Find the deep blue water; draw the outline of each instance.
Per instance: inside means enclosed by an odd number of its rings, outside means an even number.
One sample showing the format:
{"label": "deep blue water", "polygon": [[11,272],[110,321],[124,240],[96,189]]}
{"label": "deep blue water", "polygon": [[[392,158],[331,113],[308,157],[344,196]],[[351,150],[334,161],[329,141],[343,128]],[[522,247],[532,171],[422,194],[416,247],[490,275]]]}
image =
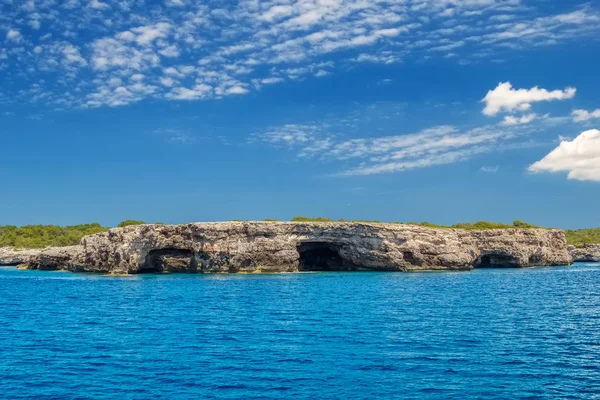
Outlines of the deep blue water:
{"label": "deep blue water", "polygon": [[443,273],[329,273],[269,275],[153,275],[122,277],[0,269],[0,398],[81,399],[308,398],[413,398],[417,399],[524,398],[600,398],[600,265],[581,264],[571,267]]}

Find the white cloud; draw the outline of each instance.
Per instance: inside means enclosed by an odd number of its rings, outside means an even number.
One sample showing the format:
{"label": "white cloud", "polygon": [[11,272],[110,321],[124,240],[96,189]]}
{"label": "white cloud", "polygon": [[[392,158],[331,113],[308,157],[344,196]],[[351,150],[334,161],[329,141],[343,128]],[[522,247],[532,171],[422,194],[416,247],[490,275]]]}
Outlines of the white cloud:
{"label": "white cloud", "polygon": [[494,173],[498,172],[499,168],[499,166],[482,166],[480,169],[481,172],[490,173]]}
{"label": "white cloud", "polygon": [[138,36],[134,39],[138,44],[143,46],[151,44],[155,40],[159,38],[165,38],[168,34],[171,29],[171,24],[165,22],[162,22],[151,25],[136,27],[130,30]]}
{"label": "white cloud", "polygon": [[280,127],[274,128],[256,136],[260,140],[275,146],[290,146],[303,145],[318,140],[319,130],[317,126],[313,125],[287,124]]}
{"label": "white cloud", "polygon": [[15,42],[19,42],[22,40],[22,36],[20,32],[18,30],[14,29],[9,29],[6,35],[6,39],[9,41]]}
{"label": "white cloud", "polygon": [[225,92],[227,94],[245,94],[249,92],[248,89],[245,88],[240,86],[233,86],[233,87],[226,89]]}
{"label": "white cloud", "polygon": [[160,62],[159,56],[150,48],[136,48],[121,41],[113,38],[104,38],[96,41],[92,44],[93,53],[92,58],[92,65],[94,69],[102,71],[114,68],[118,68],[138,70],[143,70],[154,66],[158,66]]}
{"label": "white cloud", "polygon": [[276,147],[282,147],[297,151],[298,157],[348,163],[354,161],[357,165],[348,168],[335,175],[340,176],[360,176],[398,172],[438,165],[449,164],[465,160],[479,154],[500,150],[510,146],[517,148],[518,142],[513,142],[521,133],[513,131],[507,128],[501,129],[491,126],[465,130],[460,130],[451,126],[438,126],[410,134],[346,139],[332,133],[331,129],[336,126],[347,127],[349,122],[343,120],[336,122],[326,122],[322,124],[290,124],[271,129],[253,138]]}
{"label": "white cloud", "polygon": [[562,140],[559,146],[541,160],[531,165],[528,170],[535,173],[546,172],[568,172],[568,179],[586,181],[600,181],[600,130],[594,129],[583,132],[573,140]]}
{"label": "white cloud", "polygon": [[271,21],[285,17],[291,15],[294,10],[292,6],[284,5],[276,5],[272,7],[266,12],[260,16],[260,19],[267,21]]}
{"label": "white cloud", "polygon": [[184,0],[166,0],[165,3],[167,6],[172,7],[183,7],[186,5],[186,1]]}
{"label": "white cloud", "polygon": [[[327,76],[349,68],[363,68],[362,63],[383,64],[419,61],[452,56],[460,64],[500,58],[508,51],[533,51],[540,46],[552,46],[597,37],[600,32],[600,9],[593,4],[574,6],[560,14],[552,14],[551,9],[514,0],[250,0],[216,2],[181,0],[162,0],[151,6],[144,0],[3,0],[7,4],[0,16],[0,27],[7,33],[5,47],[0,46],[0,69],[9,68],[16,84],[4,89],[8,98],[50,103],[65,108],[85,105],[91,96],[100,101],[102,93],[112,93],[106,82],[115,77],[126,81],[134,72],[143,71],[148,85],[157,87],[153,93],[119,97],[118,104],[145,99],[216,98],[260,89],[263,85]],[[202,94],[194,88],[203,83],[214,89]],[[22,91],[27,82],[38,82],[40,88]],[[532,100],[515,105],[516,112],[533,104]],[[74,47],[64,50],[72,52],[59,55],[59,49],[67,42]],[[177,81],[165,86],[165,74]],[[107,105],[116,104],[111,94]]]}
{"label": "white cloud", "polygon": [[505,116],[503,121],[502,124],[508,126],[527,124],[531,122],[537,118],[537,115],[532,113],[533,114],[527,114],[520,117],[510,116]]}
{"label": "white cloud", "polygon": [[490,90],[482,101],[486,103],[483,113],[488,116],[493,116],[503,111],[507,112],[522,111],[530,110],[532,103],[546,101],[571,99],[575,96],[576,88],[569,87],[564,90],[556,90],[550,91],[536,87],[529,89],[513,89],[511,82],[502,82],[494,90]]}
{"label": "white cloud", "polygon": [[160,80],[159,80],[162,85],[166,87],[172,87],[176,82],[175,80],[169,77],[161,77]]}
{"label": "white cloud", "polygon": [[421,158],[402,161],[398,161],[371,165],[367,165],[347,170],[337,175],[340,176],[363,176],[387,173],[403,172],[408,170],[424,168],[441,165],[451,164],[465,160],[475,155],[487,152],[490,150],[483,147],[474,147],[466,149],[444,152],[445,153],[431,154]]}
{"label": "white cloud", "polygon": [[90,0],[89,4],[87,5],[91,8],[96,9],[105,9],[110,7],[105,3],[102,2],[98,0]]}
{"label": "white cloud", "polygon": [[199,84],[191,89],[180,87],[173,89],[170,93],[166,94],[169,99],[180,100],[195,100],[205,98],[210,95],[213,89],[211,86],[204,84]]}
{"label": "white cloud", "polygon": [[600,118],[600,109],[592,110],[594,111],[589,111],[581,109],[577,109],[572,112],[572,116],[574,117],[574,121],[576,122],[580,122],[587,121],[591,119],[595,119]]}

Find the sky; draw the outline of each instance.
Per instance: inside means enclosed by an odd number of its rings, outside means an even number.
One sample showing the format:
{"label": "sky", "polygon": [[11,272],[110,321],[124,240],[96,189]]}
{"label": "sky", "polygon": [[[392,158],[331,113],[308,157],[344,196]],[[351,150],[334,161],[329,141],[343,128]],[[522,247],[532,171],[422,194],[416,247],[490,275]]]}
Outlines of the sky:
{"label": "sky", "polygon": [[110,227],[125,219],[170,223],[229,220],[289,219],[297,215],[392,221],[427,221],[440,224],[484,220],[510,223],[516,219],[558,228],[599,228],[600,165],[600,1],[523,0],[0,0],[0,139],[1,159],[0,225],[101,223]]}

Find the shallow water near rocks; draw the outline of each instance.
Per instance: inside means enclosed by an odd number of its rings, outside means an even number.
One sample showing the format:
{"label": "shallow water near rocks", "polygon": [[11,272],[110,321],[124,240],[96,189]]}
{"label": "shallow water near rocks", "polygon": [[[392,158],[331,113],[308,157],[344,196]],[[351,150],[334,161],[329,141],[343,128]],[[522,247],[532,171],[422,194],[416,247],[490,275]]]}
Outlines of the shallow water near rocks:
{"label": "shallow water near rocks", "polygon": [[86,399],[301,398],[404,398],[427,399],[452,398],[600,398],[600,264],[578,264],[572,267],[476,270],[472,272],[422,273],[325,273],[265,275],[144,275],[125,277],[0,269],[0,398]]}

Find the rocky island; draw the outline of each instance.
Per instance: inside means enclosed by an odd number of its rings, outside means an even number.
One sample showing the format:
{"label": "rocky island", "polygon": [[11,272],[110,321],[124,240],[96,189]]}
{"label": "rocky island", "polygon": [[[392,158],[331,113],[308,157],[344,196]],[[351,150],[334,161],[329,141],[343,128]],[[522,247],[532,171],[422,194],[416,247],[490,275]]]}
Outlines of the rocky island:
{"label": "rocky island", "polygon": [[18,251],[11,248],[0,248],[0,265],[11,265],[29,269],[60,270],[114,274],[134,274],[154,272],[216,273],[261,273],[315,271],[398,271],[465,270],[489,267],[517,267],[569,265],[572,261],[563,231],[542,229],[497,229],[483,230],[437,229],[401,224],[366,223],[238,222],[216,222],[179,225],[139,225],[112,229],[107,232],[85,236],[77,246]]}

